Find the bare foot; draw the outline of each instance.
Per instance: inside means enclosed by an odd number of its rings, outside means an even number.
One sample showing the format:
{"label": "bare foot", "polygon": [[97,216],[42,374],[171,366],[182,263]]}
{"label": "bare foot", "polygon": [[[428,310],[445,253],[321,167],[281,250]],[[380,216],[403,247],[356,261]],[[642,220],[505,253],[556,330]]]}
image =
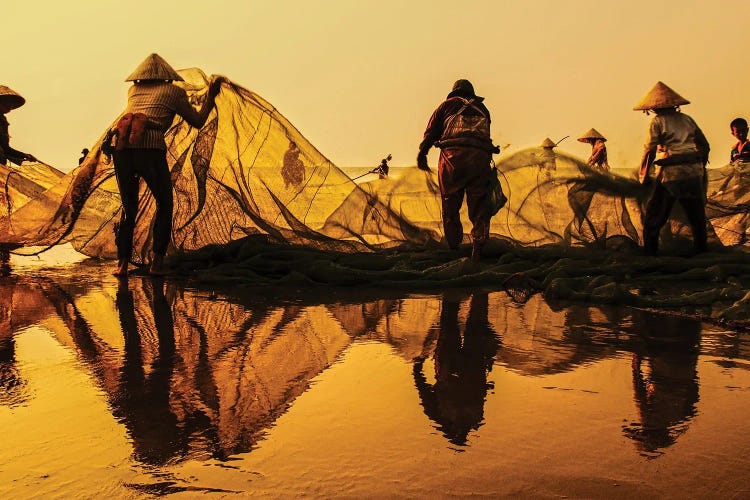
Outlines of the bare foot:
{"label": "bare foot", "polygon": [[149,269],[149,274],[153,276],[164,276],[170,273],[164,264],[164,256],[160,255],[154,255],[154,259]]}
{"label": "bare foot", "polygon": [[112,274],[115,276],[122,278],[126,278],[128,274],[128,264],[129,264],[127,260],[120,260],[116,269]]}

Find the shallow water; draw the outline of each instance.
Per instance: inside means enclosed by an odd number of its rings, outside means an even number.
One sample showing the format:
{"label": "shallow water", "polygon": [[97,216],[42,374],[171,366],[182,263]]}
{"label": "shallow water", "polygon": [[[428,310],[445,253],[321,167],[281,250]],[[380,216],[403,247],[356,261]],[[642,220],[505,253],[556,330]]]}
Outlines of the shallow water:
{"label": "shallow water", "polygon": [[56,268],[29,259],[14,261],[15,274],[0,280],[0,494],[3,498],[180,495],[358,497],[461,495],[543,497],[747,497],[750,443],[750,336],[685,318],[662,316],[635,309],[548,304],[538,295],[519,305],[501,291],[452,289],[441,294],[404,294],[342,288],[313,292],[267,288],[229,292],[192,288],[190,283],[134,277],[122,285],[108,275],[112,264],[87,263]]}

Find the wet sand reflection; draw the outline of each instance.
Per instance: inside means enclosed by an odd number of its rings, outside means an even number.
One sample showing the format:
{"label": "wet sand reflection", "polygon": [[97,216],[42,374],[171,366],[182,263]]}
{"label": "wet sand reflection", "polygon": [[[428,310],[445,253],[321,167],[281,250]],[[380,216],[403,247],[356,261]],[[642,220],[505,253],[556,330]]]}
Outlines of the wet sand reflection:
{"label": "wet sand reflection", "polygon": [[[552,307],[537,296],[524,304],[513,303],[503,292],[451,290],[440,296],[398,296],[375,298],[358,295],[328,303],[296,296],[280,303],[260,295],[232,296],[190,290],[170,281],[134,278],[120,283],[105,282],[98,288],[70,280],[61,282],[39,278],[7,278],[0,289],[0,405],[16,406],[30,397],[15,362],[14,335],[28,325],[47,324],[61,344],[72,347],[106,397],[113,416],[124,425],[132,442],[134,460],[142,464],[158,466],[188,460],[222,459],[253,450],[275,422],[310,386],[312,380],[331,366],[352,343],[362,340],[386,342],[401,359],[412,366],[413,388],[421,409],[451,446],[468,447],[486,421],[485,404],[493,395],[492,371],[505,370],[524,377],[543,377],[571,371],[610,358],[632,356],[632,388],[637,420],[623,426],[623,435],[636,444],[636,451],[649,457],[661,455],[684,433],[696,415],[699,398],[698,359],[701,347],[701,323],[693,319],[660,317],[638,310],[591,307],[584,305]],[[730,334],[711,340],[710,353],[748,360],[747,340]],[[102,329],[98,315],[115,309],[120,341]],[[663,338],[663,331],[678,332],[678,337]]]}

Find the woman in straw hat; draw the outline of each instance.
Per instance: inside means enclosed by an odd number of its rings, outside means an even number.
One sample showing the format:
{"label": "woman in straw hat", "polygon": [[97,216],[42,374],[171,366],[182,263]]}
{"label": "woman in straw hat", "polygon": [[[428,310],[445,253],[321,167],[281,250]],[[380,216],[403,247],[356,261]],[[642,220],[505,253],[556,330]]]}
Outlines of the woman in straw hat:
{"label": "woman in straw hat", "polygon": [[[153,232],[153,259],[150,269],[150,274],[165,274],[163,261],[171,237],[173,197],[170,173],[166,157],[167,148],[164,137],[177,114],[195,128],[200,128],[205,124],[221,86],[221,79],[214,80],[210,85],[206,99],[200,111],[196,111],[189,102],[186,91],[171,82],[184,80],[163,58],[156,54],[150,54],[126,80],[134,82],[128,92],[128,101],[124,116],[118,125],[118,144],[114,156],[115,170],[123,206],[123,212],[116,238],[119,265],[113,274],[125,278],[132,252],[133,236],[138,209],[138,197],[139,179],[143,178],[155,199],[156,211]],[[136,130],[137,123],[141,129]]]}
{"label": "woman in straw hat", "polygon": [[[705,204],[705,165],[708,160],[709,144],[701,130],[691,117],[679,111],[679,106],[690,103],[662,82],[658,82],[633,109],[646,112],[653,111],[656,115],[651,122],[641,164],[641,177],[643,182],[649,181],[649,169],[653,163],[661,168],[656,176],[653,194],[647,204],[644,216],[644,249],[646,255],[656,255],[658,251],[659,232],[668,220],[675,201],[679,201],[685,210],[692,230],[695,252],[706,251],[707,239]],[[660,158],[656,160],[658,150]]]}
{"label": "woman in straw hat", "polygon": [[25,103],[25,99],[20,95],[6,86],[0,86],[0,164],[6,165],[7,161],[11,161],[19,165],[24,161],[37,161],[33,155],[19,151],[10,147],[9,124],[5,114],[21,106]]}
{"label": "woman in straw hat", "polygon": [[587,163],[591,167],[601,171],[609,171],[610,167],[608,163],[606,146],[605,143],[607,139],[592,127],[591,129],[577,139],[578,141],[590,144],[592,147],[592,151]]}

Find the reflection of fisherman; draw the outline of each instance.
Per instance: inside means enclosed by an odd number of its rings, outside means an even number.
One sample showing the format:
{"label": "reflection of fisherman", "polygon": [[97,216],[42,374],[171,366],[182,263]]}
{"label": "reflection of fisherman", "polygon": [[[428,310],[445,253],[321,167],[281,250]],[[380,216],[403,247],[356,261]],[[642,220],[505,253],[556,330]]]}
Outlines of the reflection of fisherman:
{"label": "reflection of fisherman", "polygon": [[298,186],[304,181],[304,176],[305,172],[303,162],[299,157],[300,155],[300,151],[297,145],[294,141],[290,141],[289,146],[283,157],[283,164],[281,173],[285,183],[285,187],[289,187],[289,185]]}
{"label": "reflection of fisherman", "polygon": [[413,368],[415,383],[426,415],[437,423],[450,442],[457,445],[465,445],[469,433],[482,425],[484,404],[487,392],[491,385],[487,380],[487,373],[491,370],[498,347],[498,339],[488,322],[488,295],[485,291],[473,294],[464,334],[462,340],[458,319],[461,302],[454,297],[444,296],[442,306],[437,344],[435,350],[435,384],[429,384],[423,372],[424,359],[418,358]]}
{"label": "reflection of fisherman", "polygon": [[14,149],[10,146],[9,123],[5,115],[11,111],[22,106],[25,102],[24,98],[6,86],[0,86],[0,164],[5,165],[8,160],[19,165],[24,161],[37,161],[33,155]]}
{"label": "reflection of fisherman", "polygon": [[[641,452],[652,453],[674,444],[676,440],[687,428],[688,423],[696,413],[696,404],[699,399],[699,388],[697,371],[700,337],[700,322],[694,319],[674,316],[665,316],[656,321],[654,317],[643,311],[633,310],[633,326],[638,329],[640,335],[646,335],[646,344],[643,350],[635,354],[632,365],[634,396],[640,422],[625,428],[625,435],[634,440]],[[664,331],[679,335],[679,339],[663,339]]]}
{"label": "reflection of fisherman", "polygon": [[89,153],[89,149],[85,148],[83,148],[81,152],[81,155],[83,155],[79,158],[78,162],[79,166],[85,159]]}
{"label": "reflection of fisherman", "polygon": [[556,170],[556,156],[554,150],[557,144],[547,137],[541,144],[542,151],[540,169],[544,180],[551,180]]}
{"label": "reflection of fisherman", "polygon": [[428,171],[427,154],[433,144],[441,149],[438,166],[438,176],[442,199],[442,212],[444,231],[450,249],[457,249],[463,239],[463,230],[459,213],[466,192],[469,218],[473,225],[471,233],[473,242],[472,259],[479,260],[481,249],[489,237],[490,216],[489,193],[491,169],[490,165],[492,152],[498,153],[500,149],[493,145],[490,136],[490,114],[481,97],[476,96],[472,84],[467,80],[457,80],[444,102],[434,112],[427,126],[417,159],[418,168]]}
{"label": "reflection of fisherman", "polygon": [[118,144],[115,153],[115,171],[123,207],[123,212],[116,238],[118,253],[118,266],[114,274],[125,277],[132,252],[133,236],[138,209],[139,179],[143,179],[153,195],[156,205],[156,211],[153,232],[153,260],[150,270],[151,274],[164,274],[163,260],[171,237],[173,198],[169,167],[167,163],[164,134],[172,124],[175,114],[180,115],[193,127],[200,128],[204,125],[214,105],[214,99],[220,89],[221,79],[214,80],[210,85],[206,99],[200,111],[196,111],[190,104],[185,90],[171,83],[183,80],[167,62],[156,54],[150,54],[125,81],[134,81],[128,92],[128,101],[124,117],[118,124]]}
{"label": "reflection of fisherman", "polygon": [[648,170],[652,163],[661,167],[656,177],[653,193],[646,207],[644,217],[644,249],[646,255],[656,255],[658,251],[659,232],[667,221],[675,201],[679,201],[685,210],[692,230],[695,252],[706,251],[707,240],[704,179],[706,175],[705,166],[708,160],[709,145],[703,133],[691,117],[679,111],[679,106],[690,103],[663,83],[659,81],[634,108],[634,110],[654,111],[656,115],[651,122],[641,165],[641,175],[644,182],[649,181]]}
{"label": "reflection of fisherman", "polygon": [[[128,288],[128,281],[122,280],[118,288],[116,302],[121,327],[124,337],[124,358],[113,411],[114,416],[124,422],[133,439],[135,456],[141,462],[160,465],[184,453],[187,443],[180,439],[180,425],[170,406],[171,383],[174,370],[176,353],[172,312],[163,292],[163,280],[153,280],[153,301],[151,307],[156,332],[139,331],[133,295]],[[158,355],[150,366],[144,366],[143,339],[151,338],[154,333],[158,340]]]}
{"label": "reflection of fisherman", "polygon": [[577,139],[578,141],[590,144],[592,147],[592,151],[587,163],[591,167],[601,171],[609,171],[610,167],[608,163],[607,151],[605,143],[607,139],[592,127],[591,129]]}

